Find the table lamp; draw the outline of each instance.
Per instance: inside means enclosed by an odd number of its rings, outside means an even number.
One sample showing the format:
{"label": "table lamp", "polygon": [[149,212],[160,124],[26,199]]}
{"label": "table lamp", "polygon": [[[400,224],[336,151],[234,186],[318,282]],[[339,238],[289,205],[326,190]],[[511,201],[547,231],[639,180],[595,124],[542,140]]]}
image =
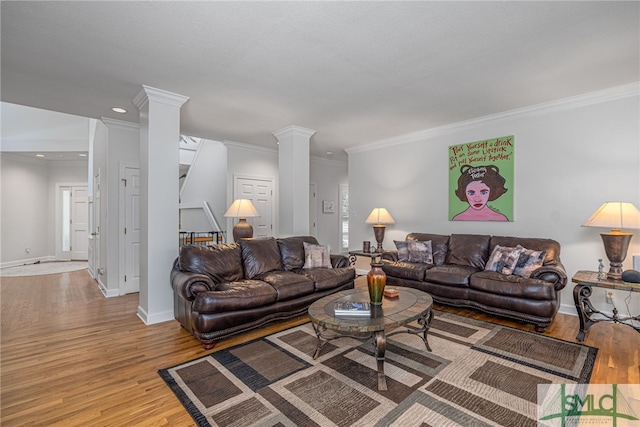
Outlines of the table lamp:
{"label": "table lamp", "polygon": [[626,202],[605,202],[602,206],[591,215],[582,225],[588,227],[610,228],[612,230],[608,233],[601,233],[606,255],[610,263],[610,269],[606,277],[613,280],[621,280],[622,268],[622,264],[626,257],[629,244],[633,234],[621,231],[622,228],[627,228],[636,229],[640,228],[640,212],[632,203]]}
{"label": "table lamp", "polygon": [[386,208],[374,208],[370,214],[366,219],[365,224],[373,224],[374,235],[377,242],[376,252],[383,252],[383,248],[382,243],[384,238],[385,228],[385,224],[394,224],[395,222],[389,213]]}
{"label": "table lamp", "polygon": [[260,216],[250,200],[246,199],[236,199],[232,204],[224,215],[226,217],[238,218],[238,223],[233,228],[232,232],[235,243],[242,238],[251,238],[253,235],[253,229],[252,225],[246,222],[246,218],[251,217],[256,217]]}

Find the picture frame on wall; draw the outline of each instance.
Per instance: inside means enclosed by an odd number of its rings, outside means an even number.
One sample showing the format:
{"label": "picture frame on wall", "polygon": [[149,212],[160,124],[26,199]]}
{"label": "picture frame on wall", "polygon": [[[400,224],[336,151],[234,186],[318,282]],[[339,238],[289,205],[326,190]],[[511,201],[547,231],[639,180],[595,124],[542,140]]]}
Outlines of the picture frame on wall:
{"label": "picture frame on wall", "polygon": [[331,200],[324,200],[322,205],[323,213],[334,213],[335,209],[335,202]]}

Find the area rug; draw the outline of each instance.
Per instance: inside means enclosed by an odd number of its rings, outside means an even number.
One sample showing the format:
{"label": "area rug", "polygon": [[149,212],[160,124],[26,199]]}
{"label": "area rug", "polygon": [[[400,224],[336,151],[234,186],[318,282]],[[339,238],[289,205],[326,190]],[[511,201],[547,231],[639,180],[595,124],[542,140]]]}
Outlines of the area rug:
{"label": "area rug", "polygon": [[597,352],[594,348],[436,310],[428,337],[432,352],[427,352],[421,339],[415,335],[401,334],[388,337],[385,363],[388,391],[377,391],[377,372],[372,343],[349,338],[337,339],[325,344],[318,359],[313,360],[316,338],[310,323],[290,329],[160,371],[160,375],[177,396],[198,426],[415,426],[536,426],[537,385],[556,383],[588,383]]}
{"label": "area rug", "polygon": [[88,261],[47,261],[45,262],[41,262],[22,265],[19,266],[7,267],[0,269],[0,277],[10,277],[33,276],[64,273],[81,270],[88,268]]}

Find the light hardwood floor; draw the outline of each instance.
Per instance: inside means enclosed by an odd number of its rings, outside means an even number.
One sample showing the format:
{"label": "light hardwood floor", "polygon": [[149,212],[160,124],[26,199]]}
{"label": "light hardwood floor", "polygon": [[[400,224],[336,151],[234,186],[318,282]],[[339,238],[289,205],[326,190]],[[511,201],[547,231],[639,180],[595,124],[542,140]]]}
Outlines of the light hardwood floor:
{"label": "light hardwood floor", "polygon": [[[100,293],[95,282],[85,270],[69,273],[42,276],[2,278],[0,283],[1,301],[0,424],[4,427],[15,426],[194,426],[191,418],[158,375],[156,371],[209,353],[174,321],[147,326],[137,317],[138,294],[106,299]],[[584,343],[600,349],[592,377],[592,383],[640,383],[640,334],[625,326],[602,323],[592,327]],[[578,325],[577,317],[559,314],[546,334],[569,341],[575,341]],[[214,350],[225,348],[306,321],[307,316],[277,324],[221,342]],[[503,320],[473,311],[448,309],[453,312],[531,331],[531,326]],[[359,277],[356,286],[364,286],[364,277]]]}

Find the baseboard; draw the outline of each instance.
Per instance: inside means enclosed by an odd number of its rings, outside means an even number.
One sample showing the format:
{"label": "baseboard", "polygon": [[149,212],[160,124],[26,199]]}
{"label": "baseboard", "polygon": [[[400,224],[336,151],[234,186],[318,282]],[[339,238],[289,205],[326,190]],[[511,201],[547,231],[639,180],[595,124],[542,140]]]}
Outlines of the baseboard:
{"label": "baseboard", "polygon": [[97,278],[96,280],[98,284],[99,289],[106,298],[110,298],[119,296],[119,290],[117,289],[109,289],[101,282],[100,278]]}
{"label": "baseboard", "polygon": [[27,259],[12,261],[7,262],[3,263],[0,263],[0,268],[5,268],[19,266],[34,264],[41,262],[45,262],[56,261],[56,257],[52,256],[46,256],[42,257],[39,257]]}
{"label": "baseboard", "polygon": [[167,321],[174,320],[174,315],[173,310],[163,312],[150,315],[140,306],[138,306],[138,310],[137,315],[146,325],[150,325],[158,323],[166,322]]}

